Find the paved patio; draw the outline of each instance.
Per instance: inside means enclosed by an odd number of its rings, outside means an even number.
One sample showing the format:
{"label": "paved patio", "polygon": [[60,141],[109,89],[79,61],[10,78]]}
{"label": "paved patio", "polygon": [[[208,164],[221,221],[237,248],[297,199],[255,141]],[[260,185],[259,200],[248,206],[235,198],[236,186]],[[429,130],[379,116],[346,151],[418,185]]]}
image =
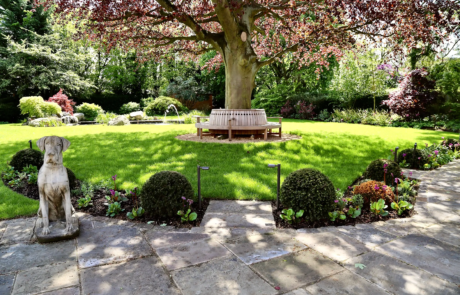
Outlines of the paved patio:
{"label": "paved patio", "polygon": [[412,176],[423,180],[414,218],[355,226],[292,230],[276,230],[269,204],[262,202],[211,202],[201,227],[186,230],[126,222],[80,214],[81,235],[76,239],[52,244],[39,244],[34,241],[33,234],[34,218],[0,221],[0,294],[51,294],[55,295],[80,294],[198,294],[202,295],[231,294],[259,295],[282,294],[296,295],[319,294],[460,294],[460,160],[432,172],[414,172]]}

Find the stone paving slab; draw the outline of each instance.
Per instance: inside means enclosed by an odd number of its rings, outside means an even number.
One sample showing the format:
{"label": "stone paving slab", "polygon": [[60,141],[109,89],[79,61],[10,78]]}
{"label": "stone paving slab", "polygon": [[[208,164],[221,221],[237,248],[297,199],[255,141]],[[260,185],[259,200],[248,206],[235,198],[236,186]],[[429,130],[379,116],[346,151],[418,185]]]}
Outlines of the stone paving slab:
{"label": "stone paving slab", "polygon": [[69,287],[71,288],[66,288],[54,291],[44,293],[40,293],[40,295],[80,295],[80,288],[78,287]]}
{"label": "stone paving slab", "polygon": [[194,233],[205,234],[211,238],[223,242],[229,239],[233,239],[238,237],[255,235],[260,234],[270,233],[275,231],[275,229],[269,228],[270,229],[250,228],[211,228],[197,227],[193,227],[190,231],[190,233]]}
{"label": "stone paving slab", "polygon": [[423,229],[428,226],[434,223],[434,221],[427,223],[420,223],[412,218],[405,219],[400,219],[396,221],[392,222],[388,221],[383,223],[376,223],[375,226],[378,230],[395,236],[402,237],[411,234],[420,234]]}
{"label": "stone paving slab", "polygon": [[365,229],[361,228],[357,228],[352,226],[344,226],[337,229],[342,233],[361,242],[368,247],[374,247],[388,242],[398,237],[396,236],[379,230],[374,227]]}
{"label": "stone paving slab", "polygon": [[430,202],[436,202],[449,201],[460,200],[460,192],[454,192],[442,190],[432,189],[430,189],[423,193],[419,193],[417,199],[425,197]]}
{"label": "stone paving slab", "polygon": [[432,179],[433,178],[433,174],[431,171],[410,169],[406,168],[402,168],[401,170],[403,171],[404,175],[413,179],[419,180],[422,181],[427,181]]}
{"label": "stone paving slab", "polygon": [[425,236],[417,235],[409,235],[402,238],[383,245],[378,249],[378,252],[390,256],[397,258],[410,264],[421,268],[455,284],[460,284],[460,248]]}
{"label": "stone paving slab", "polygon": [[279,292],[284,292],[299,288],[317,281],[323,278],[334,274],[344,270],[342,267],[336,263],[326,258],[320,254],[310,249],[283,256],[272,259],[251,265],[251,268],[267,281],[274,287],[278,286],[281,288]]}
{"label": "stone paving slab", "polygon": [[73,240],[63,242],[46,244],[18,244],[0,247],[0,274],[9,273],[28,269],[33,267],[55,263],[76,261],[77,255],[76,248],[74,239]]}
{"label": "stone paving slab", "polygon": [[172,247],[158,249],[157,253],[168,270],[173,270],[209,261],[213,259],[220,258],[226,256],[231,256],[230,252],[218,242],[213,240],[202,240],[183,244]]}
{"label": "stone paving slab", "polygon": [[342,261],[351,257],[357,256],[363,253],[370,251],[370,248],[366,246],[362,243],[357,240],[340,233],[323,232],[325,233],[301,233],[297,234],[295,238],[299,241],[305,244],[309,247],[338,262]]}
{"label": "stone paving slab", "polygon": [[8,225],[6,228],[0,241],[0,245],[3,244],[24,243],[28,243],[31,239],[33,234],[33,230],[35,225],[35,219],[15,219],[8,223]]}
{"label": "stone paving slab", "polygon": [[460,246],[460,226],[453,224],[444,223],[442,224],[438,224],[432,225],[422,230],[421,233],[426,236],[431,237],[444,242],[451,244],[455,246]]}
{"label": "stone paving slab", "polygon": [[273,295],[278,293],[275,289],[258,276],[247,266],[240,261],[235,257],[223,257],[200,265],[182,269],[173,272],[173,279],[182,291],[182,295],[194,295],[198,294],[203,295],[253,295],[258,294],[269,295]]}
{"label": "stone paving slab", "polygon": [[15,276],[13,275],[0,275],[0,294],[11,294],[11,293],[13,289],[14,280]]}
{"label": "stone paving slab", "polygon": [[346,294],[361,294],[384,295],[389,295],[383,289],[367,281],[361,277],[349,271],[345,270],[345,271],[339,273],[322,280],[316,284],[306,287],[306,290],[313,294],[327,294],[331,295]]}
{"label": "stone paving slab", "polygon": [[37,293],[51,291],[73,286],[79,286],[79,276],[76,262],[67,262],[63,263],[43,266],[31,268],[23,272],[19,272],[16,278],[12,295],[17,295]]}
{"label": "stone paving slab", "polygon": [[427,205],[428,209],[433,216],[435,215],[438,216],[440,222],[447,222],[460,224],[460,200],[458,201],[453,201],[434,203],[428,203]]}
{"label": "stone paving slab", "polygon": [[275,233],[271,234],[259,234],[228,240],[223,244],[246,264],[249,265],[258,262],[291,253],[297,251],[305,249],[307,247],[294,239],[292,235],[285,233]]}
{"label": "stone paving slab", "polygon": [[[374,252],[370,252],[363,255],[349,259],[345,263],[345,267],[351,271],[385,289],[395,294],[408,295],[451,295],[460,293],[460,289],[453,284],[439,278],[432,274],[413,266],[402,262],[394,258]],[[366,265],[363,270],[354,266],[357,263]],[[367,292],[359,294],[372,294]]]}
{"label": "stone paving slab", "polygon": [[182,244],[205,239],[209,238],[208,234],[188,233],[178,233],[155,231],[149,231],[145,233],[146,239],[155,250],[165,247],[170,247]]}
{"label": "stone paving slab", "polygon": [[[102,266],[89,268],[81,270],[81,278],[82,294],[93,294],[102,295],[106,294],[115,295],[150,294],[161,295],[180,295],[180,291],[175,286],[165,271],[156,257],[152,256],[122,263]],[[197,286],[197,281],[193,283]]]}
{"label": "stone paving slab", "polygon": [[78,259],[80,268],[84,268],[136,258],[153,254],[152,250],[148,244],[143,238],[140,232],[135,228],[120,226],[107,226],[102,229],[96,230],[84,230],[77,239]]}
{"label": "stone paving slab", "polygon": [[264,229],[275,228],[275,222],[272,214],[256,214],[234,213],[216,214],[218,213],[207,213],[202,220],[201,225],[202,227],[215,228],[229,228],[233,227],[254,228],[262,228]]}
{"label": "stone paving slab", "polygon": [[285,295],[312,295],[312,294],[304,289],[296,289],[298,290],[294,290],[284,294]]}
{"label": "stone paving slab", "polygon": [[272,214],[271,202],[258,201],[224,200],[211,200],[209,205],[205,213],[216,213],[220,214],[229,213],[254,214]]}

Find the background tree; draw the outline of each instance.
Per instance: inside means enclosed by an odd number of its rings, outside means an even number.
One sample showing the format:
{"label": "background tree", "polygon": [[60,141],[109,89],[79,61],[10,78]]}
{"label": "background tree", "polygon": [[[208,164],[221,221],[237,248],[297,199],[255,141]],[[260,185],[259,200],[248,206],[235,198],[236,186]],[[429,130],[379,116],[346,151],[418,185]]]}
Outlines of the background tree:
{"label": "background tree", "polygon": [[327,65],[326,58],[332,54],[341,57],[341,50],[349,48],[355,43],[355,35],[359,34],[379,42],[385,39],[387,44],[391,44],[396,48],[406,45],[413,48],[418,43],[438,43],[449,34],[458,23],[455,18],[460,6],[455,0],[426,1],[422,0],[401,1],[397,0],[369,0],[365,1],[345,0],[302,1],[286,0],[192,0],[188,1],[176,0],[149,0],[145,1],[125,0],[84,0],[76,2],[72,0],[45,0],[48,5],[57,4],[58,12],[73,13],[84,19],[91,19],[88,32],[97,39],[105,42],[110,46],[121,46],[127,48],[137,48],[140,58],[159,57],[172,50],[196,55],[212,50],[219,52],[218,58],[224,62],[226,74],[226,108],[249,108],[256,74],[263,66],[271,64],[288,52],[293,52],[301,64],[308,64],[314,62],[320,65]]}

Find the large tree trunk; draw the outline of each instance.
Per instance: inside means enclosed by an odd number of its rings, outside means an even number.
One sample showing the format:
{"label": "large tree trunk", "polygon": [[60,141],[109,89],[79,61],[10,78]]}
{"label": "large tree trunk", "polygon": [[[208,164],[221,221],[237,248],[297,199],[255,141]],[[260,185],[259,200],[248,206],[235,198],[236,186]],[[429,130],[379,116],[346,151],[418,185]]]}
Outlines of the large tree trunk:
{"label": "large tree trunk", "polygon": [[257,59],[252,55],[247,56],[244,49],[230,51],[227,47],[224,57],[226,76],[226,89],[225,109],[251,109],[251,98],[252,92],[255,86],[255,77],[258,69],[257,66]]}

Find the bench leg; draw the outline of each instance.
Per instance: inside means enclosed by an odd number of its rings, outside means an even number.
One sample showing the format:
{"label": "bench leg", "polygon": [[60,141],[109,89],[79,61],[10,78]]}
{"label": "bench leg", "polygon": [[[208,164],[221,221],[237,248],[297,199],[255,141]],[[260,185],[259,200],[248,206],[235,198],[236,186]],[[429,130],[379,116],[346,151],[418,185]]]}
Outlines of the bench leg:
{"label": "bench leg", "polygon": [[230,119],[229,122],[229,141],[232,141],[232,123]]}
{"label": "bench leg", "polygon": [[199,130],[199,135],[201,140],[203,137],[203,133],[202,135],[203,132],[201,127]]}
{"label": "bench leg", "polygon": [[199,128],[197,128],[197,136],[200,136]]}
{"label": "bench leg", "polygon": [[268,134],[268,129],[265,129],[264,135],[264,139],[266,142],[267,139],[267,134],[268,136],[267,132]]}
{"label": "bench leg", "polygon": [[282,129],[280,126],[279,131],[279,137],[282,137]]}

